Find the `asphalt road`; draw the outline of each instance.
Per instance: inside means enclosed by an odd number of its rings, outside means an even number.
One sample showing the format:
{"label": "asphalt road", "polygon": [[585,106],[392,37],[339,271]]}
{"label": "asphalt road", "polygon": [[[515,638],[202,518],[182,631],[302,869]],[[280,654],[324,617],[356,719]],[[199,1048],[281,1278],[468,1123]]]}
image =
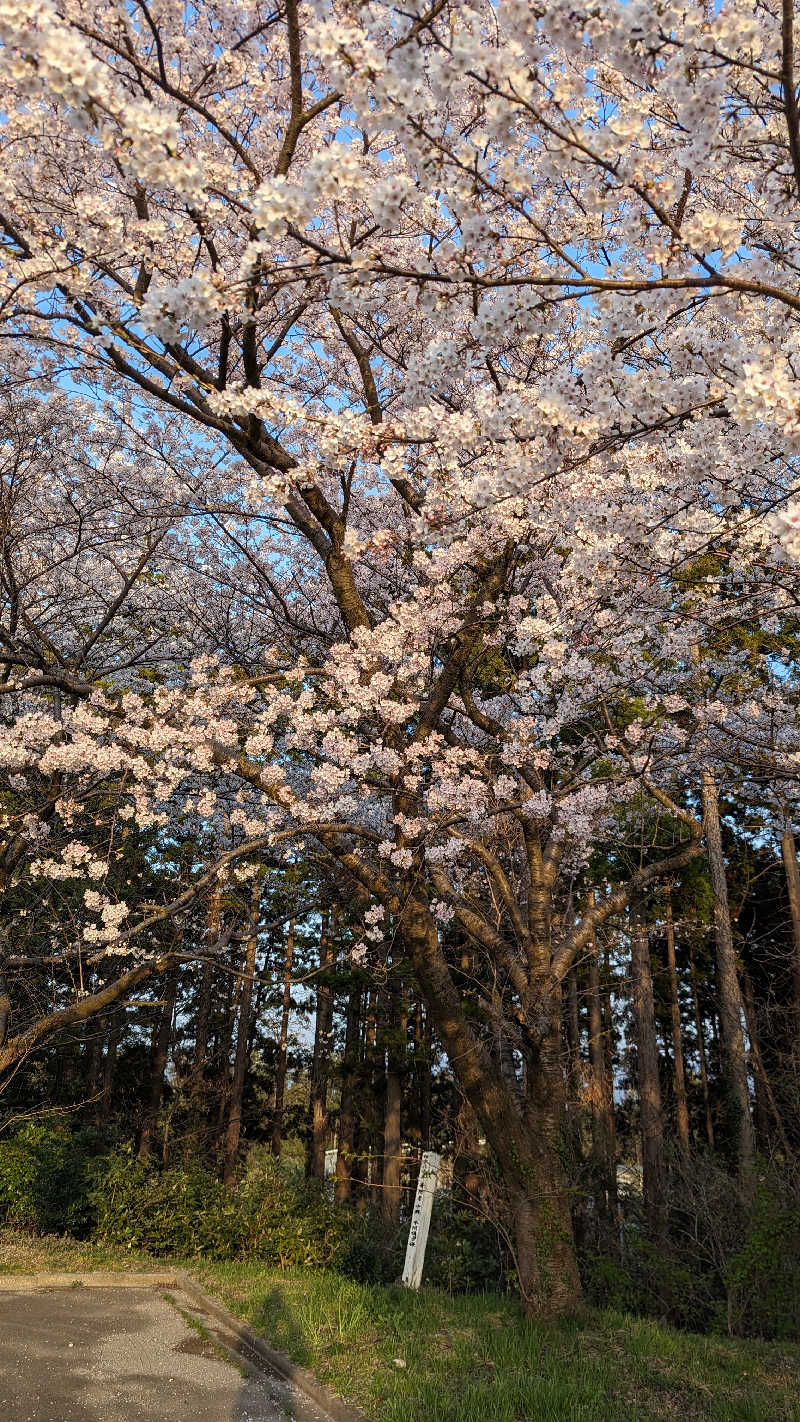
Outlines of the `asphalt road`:
{"label": "asphalt road", "polygon": [[287,1422],[287,1418],[308,1418],[308,1409],[278,1377],[248,1376],[210,1342],[191,1329],[174,1305],[152,1289],[72,1289],[0,1294],[0,1416],[6,1422]]}

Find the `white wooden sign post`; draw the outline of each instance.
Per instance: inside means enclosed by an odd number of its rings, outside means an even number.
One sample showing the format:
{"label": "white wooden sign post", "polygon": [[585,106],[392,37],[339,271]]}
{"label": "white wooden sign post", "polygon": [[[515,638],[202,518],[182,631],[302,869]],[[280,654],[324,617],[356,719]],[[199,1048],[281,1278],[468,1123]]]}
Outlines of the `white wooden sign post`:
{"label": "white wooden sign post", "polygon": [[402,1283],[410,1288],[419,1289],[422,1280],[423,1267],[440,1162],[440,1155],[433,1152],[423,1152],[415,1200],[410,1227]]}

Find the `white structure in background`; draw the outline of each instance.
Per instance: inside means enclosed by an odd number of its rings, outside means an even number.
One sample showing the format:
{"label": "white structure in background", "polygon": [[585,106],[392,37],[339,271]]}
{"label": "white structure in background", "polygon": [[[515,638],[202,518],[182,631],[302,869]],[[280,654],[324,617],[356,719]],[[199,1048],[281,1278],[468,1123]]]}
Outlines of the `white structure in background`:
{"label": "white structure in background", "polygon": [[422,1280],[425,1253],[440,1163],[440,1155],[433,1152],[423,1152],[422,1157],[415,1201],[411,1219],[402,1283],[417,1290]]}

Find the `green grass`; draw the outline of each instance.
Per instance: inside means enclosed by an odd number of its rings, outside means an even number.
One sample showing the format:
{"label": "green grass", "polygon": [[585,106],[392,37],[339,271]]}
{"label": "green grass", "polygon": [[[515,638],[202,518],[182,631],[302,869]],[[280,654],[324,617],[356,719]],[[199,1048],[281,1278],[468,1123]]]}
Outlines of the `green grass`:
{"label": "green grass", "polygon": [[44,1271],[87,1272],[96,1270],[119,1269],[127,1271],[163,1268],[163,1261],[156,1260],[143,1253],[90,1241],[78,1241],[68,1237],[30,1235],[0,1226],[0,1275],[7,1273],[23,1274]]}
{"label": "green grass", "polygon": [[[551,1326],[527,1324],[514,1302],[495,1295],[455,1297],[425,1288],[417,1296],[400,1289],[362,1286],[330,1273],[284,1273],[255,1264],[198,1262],[195,1258],[185,1265],[199,1282],[257,1330],[378,1422],[699,1422],[800,1422],[800,1345],[773,1344],[686,1335],[654,1323],[606,1311],[586,1311],[579,1319]],[[158,1260],[116,1249],[58,1239],[35,1239],[0,1231],[0,1271],[157,1267]]]}
{"label": "green grass", "polygon": [[193,1261],[192,1274],[254,1328],[379,1422],[616,1422],[696,1422],[800,1422],[800,1347],[699,1337],[612,1312],[587,1311],[577,1320],[550,1326],[528,1324],[512,1301],[493,1295],[453,1298],[439,1291],[423,1289],[417,1297],[402,1289],[365,1287],[331,1274],[281,1274],[243,1263],[200,1265]]}

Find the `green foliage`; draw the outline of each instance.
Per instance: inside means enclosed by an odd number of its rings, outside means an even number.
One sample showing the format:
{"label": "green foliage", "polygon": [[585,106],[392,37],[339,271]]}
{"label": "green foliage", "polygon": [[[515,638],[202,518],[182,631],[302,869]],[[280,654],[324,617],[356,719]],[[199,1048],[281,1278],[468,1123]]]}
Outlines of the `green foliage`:
{"label": "green foliage", "polygon": [[156,1166],[134,1159],[129,1152],[120,1152],[107,1158],[95,1179],[91,1198],[94,1211],[96,1235],[106,1242],[159,1255],[205,1256],[215,1259],[239,1256],[244,1252],[247,1240],[247,1220],[238,1198],[226,1190],[216,1178],[201,1167],[188,1165],[178,1169],[159,1170]]}
{"label": "green foliage", "polygon": [[759,1186],[744,1245],[729,1262],[725,1275],[727,1290],[727,1325],[731,1333],[777,1339],[797,1339],[800,1335],[800,1202],[784,1198],[765,1181]]}
{"label": "green foliage", "polygon": [[703,1266],[700,1260],[691,1261],[670,1241],[652,1241],[638,1224],[629,1224],[625,1232],[624,1253],[621,1258],[598,1254],[587,1256],[581,1263],[587,1301],[599,1306],[612,1308],[641,1317],[665,1320],[674,1326],[695,1332],[706,1332],[718,1317],[721,1294],[720,1283],[714,1272]]}
{"label": "green foliage", "polygon": [[657,1240],[650,1238],[640,1200],[626,1200],[621,1258],[591,1252],[581,1261],[587,1300],[601,1307],[611,1307],[642,1316],[663,1319],[680,1328],[697,1332],[728,1332],[731,1336],[797,1340],[800,1336],[800,1183],[794,1171],[763,1167],[755,1200],[751,1203],[734,1177],[705,1154],[687,1162],[673,1162],[669,1191],[669,1227],[667,1235]]}
{"label": "green foliage", "polygon": [[80,1238],[86,1234],[92,1223],[90,1196],[94,1160],[82,1136],[47,1124],[32,1122],[24,1125],[11,1136],[0,1140],[0,1221],[37,1232],[68,1233]]}
{"label": "green foliage", "polygon": [[508,1250],[494,1225],[454,1198],[445,1194],[437,1196],[425,1261],[425,1280],[428,1285],[445,1290],[451,1294],[481,1292],[488,1289],[504,1293],[514,1282],[513,1264]]}

